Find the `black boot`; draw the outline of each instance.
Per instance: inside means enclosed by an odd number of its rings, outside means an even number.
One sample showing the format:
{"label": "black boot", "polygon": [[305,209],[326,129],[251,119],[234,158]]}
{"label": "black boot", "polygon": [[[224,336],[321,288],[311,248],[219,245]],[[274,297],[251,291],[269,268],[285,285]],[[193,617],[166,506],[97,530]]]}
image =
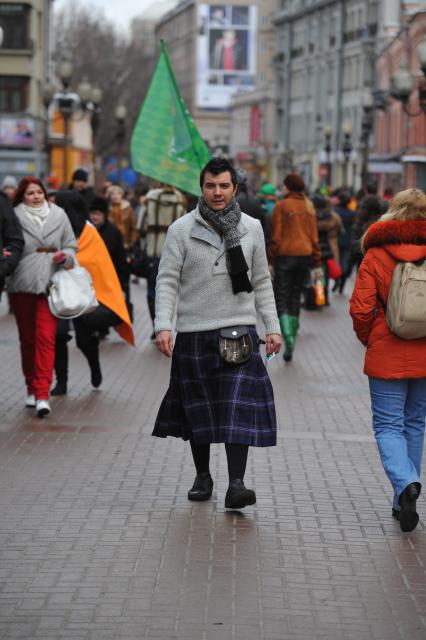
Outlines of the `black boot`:
{"label": "black boot", "polygon": [[256,504],[256,495],[254,491],[246,488],[242,479],[235,479],[230,482],[225,498],[225,508],[236,509],[240,509],[246,506]]}
{"label": "black boot", "polygon": [[97,388],[101,385],[102,381],[102,375],[99,358],[99,344],[98,339],[93,336],[88,343],[83,346],[80,346],[80,348],[87,359],[90,368],[91,376],[91,382],[93,387]]}
{"label": "black boot", "polygon": [[400,529],[404,532],[409,532],[414,530],[418,523],[419,517],[416,508],[416,501],[420,494],[420,489],[418,483],[410,483],[404,490],[399,497],[399,503],[401,507],[399,514]]}
{"label": "black boot", "polygon": [[68,366],[68,348],[67,344],[68,340],[58,340],[57,338],[55,345],[55,360],[54,364],[56,379],[56,386],[51,390],[50,395],[54,396],[67,395]]}
{"label": "black boot", "polygon": [[209,472],[204,472],[197,475],[195,479],[194,483],[192,487],[188,493],[188,499],[192,501],[205,501],[211,498],[213,487],[213,481]]}

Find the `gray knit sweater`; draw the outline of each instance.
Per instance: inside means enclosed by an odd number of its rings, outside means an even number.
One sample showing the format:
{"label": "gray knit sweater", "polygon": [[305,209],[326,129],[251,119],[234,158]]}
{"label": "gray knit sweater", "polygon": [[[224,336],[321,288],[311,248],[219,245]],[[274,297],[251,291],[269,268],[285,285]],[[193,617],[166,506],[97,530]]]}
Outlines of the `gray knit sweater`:
{"label": "gray knit sweater", "polygon": [[253,292],[233,294],[230,276],[227,269],[225,247],[220,235],[203,220],[197,208],[175,222],[169,227],[160,264],[156,287],[155,331],[171,330],[177,303],[177,316],[176,331],[181,332],[204,331],[239,325],[256,325],[257,312],[262,317],[267,334],[280,333],[280,329],[266,255],[263,232],[260,222],[243,213],[238,228],[241,240],[241,245],[249,270],[248,275],[253,287]]}

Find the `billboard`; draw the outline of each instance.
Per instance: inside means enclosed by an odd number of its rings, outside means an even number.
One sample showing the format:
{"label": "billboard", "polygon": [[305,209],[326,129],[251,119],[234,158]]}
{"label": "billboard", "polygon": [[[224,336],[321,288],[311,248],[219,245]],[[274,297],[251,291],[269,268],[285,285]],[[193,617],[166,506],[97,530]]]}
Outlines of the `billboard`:
{"label": "billboard", "polygon": [[256,46],[257,24],[257,6],[238,6],[226,4],[217,4],[213,5],[201,4],[198,7],[197,64],[197,81],[196,102],[197,108],[206,109],[225,110],[229,107],[232,96],[239,92],[254,89],[256,82]]}
{"label": "billboard", "polygon": [[1,116],[0,119],[0,145],[5,146],[34,147],[34,122],[32,119],[23,117]]}

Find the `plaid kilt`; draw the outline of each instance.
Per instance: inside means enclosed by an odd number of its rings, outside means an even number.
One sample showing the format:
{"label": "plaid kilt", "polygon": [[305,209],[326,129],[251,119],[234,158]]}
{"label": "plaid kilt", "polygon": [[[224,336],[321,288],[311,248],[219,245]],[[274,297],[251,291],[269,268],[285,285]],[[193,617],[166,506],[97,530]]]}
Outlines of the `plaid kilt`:
{"label": "plaid kilt", "polygon": [[229,365],[219,357],[219,330],[200,332],[178,333],[173,351],[170,384],[159,410],[152,435],[161,437],[174,436],[187,440],[191,438],[196,444],[219,443],[223,442],[256,446],[276,446],[276,419],[273,389],[259,350],[257,333],[254,327],[249,327],[254,346],[252,358],[244,365]]}

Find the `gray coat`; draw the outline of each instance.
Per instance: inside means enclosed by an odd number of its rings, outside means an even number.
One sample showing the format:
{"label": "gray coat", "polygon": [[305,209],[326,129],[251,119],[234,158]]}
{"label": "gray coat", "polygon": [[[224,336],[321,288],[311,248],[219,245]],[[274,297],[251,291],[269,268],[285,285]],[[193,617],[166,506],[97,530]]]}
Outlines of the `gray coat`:
{"label": "gray coat", "polygon": [[10,293],[23,293],[44,294],[52,276],[58,267],[52,260],[53,253],[37,252],[37,248],[45,247],[55,248],[59,251],[63,251],[67,256],[67,260],[59,268],[70,267],[73,263],[77,248],[77,243],[67,215],[61,208],[54,204],[50,204],[50,213],[42,228],[32,221],[21,206],[16,207],[15,211],[18,217],[23,232],[25,244],[21,259],[14,273],[7,281],[7,288]]}
{"label": "gray coat", "polygon": [[176,328],[178,332],[207,331],[235,325],[256,325],[257,312],[262,318],[267,334],[280,333],[280,328],[266,255],[264,237],[260,222],[243,213],[238,227],[242,250],[249,268],[248,276],[253,287],[253,292],[233,294],[231,280],[228,272],[225,245],[219,234],[201,217],[198,208],[180,218],[169,227],[161,259],[156,287],[155,331],[171,330],[175,308],[177,303],[177,319]]}

